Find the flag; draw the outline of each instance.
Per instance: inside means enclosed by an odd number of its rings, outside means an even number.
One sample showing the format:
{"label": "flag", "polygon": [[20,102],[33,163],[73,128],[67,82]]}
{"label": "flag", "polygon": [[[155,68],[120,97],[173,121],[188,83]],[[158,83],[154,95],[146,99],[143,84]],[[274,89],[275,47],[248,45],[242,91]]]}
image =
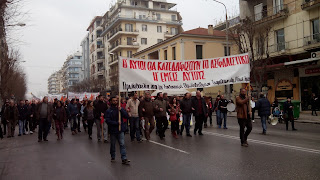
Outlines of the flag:
{"label": "flag", "polygon": [[94,99],[93,94],[91,94],[90,99],[92,101]]}
{"label": "flag", "polygon": [[102,116],[100,117],[101,121],[100,123],[103,124],[104,122],[104,117]]}

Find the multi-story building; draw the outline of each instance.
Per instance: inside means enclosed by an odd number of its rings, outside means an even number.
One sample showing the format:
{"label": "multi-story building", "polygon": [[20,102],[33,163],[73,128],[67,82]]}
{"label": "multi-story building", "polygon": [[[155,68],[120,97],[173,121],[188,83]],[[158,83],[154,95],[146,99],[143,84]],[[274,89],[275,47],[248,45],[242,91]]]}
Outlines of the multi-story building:
{"label": "multi-story building", "polygon": [[89,41],[90,43],[89,38],[89,34],[87,34],[84,39],[83,39],[81,43],[82,51],[83,64],[84,70],[83,75],[84,73],[84,78],[82,79],[87,80],[91,79],[90,78],[90,56]]}
{"label": "multi-story building", "polygon": [[[134,58],[141,59],[169,60],[182,60],[203,59],[226,56],[239,54],[239,50],[236,44],[233,40],[229,40],[227,44],[226,39],[226,33],[218,30],[214,30],[212,25],[208,25],[208,29],[204,28],[198,28],[183,32],[171,38],[156,44],[150,47],[138,52],[133,54]],[[206,88],[202,89],[205,95],[214,97],[220,94],[225,94],[227,97],[232,98],[239,93],[239,89],[245,86],[244,84],[237,84],[229,86],[221,86]],[[191,91],[195,91],[197,89],[188,89]],[[227,51],[227,47],[229,47],[229,51]]]}
{"label": "multi-story building", "polygon": [[61,78],[62,84],[62,88],[63,86],[62,92],[67,92],[69,89],[71,87],[82,81],[84,79],[83,68],[83,61],[82,54],[79,52],[69,56],[68,57],[64,63],[63,68],[62,66],[61,73],[59,73],[63,76]]}
{"label": "multi-story building", "polygon": [[[275,98],[284,99],[288,96],[293,97],[293,99],[301,101],[302,110],[306,110],[310,108],[310,102],[311,94],[314,93],[318,96],[320,95],[320,66],[319,57],[320,53],[316,53],[320,50],[320,0],[240,0],[240,16],[242,23],[244,19],[250,19],[257,33],[254,39],[254,55],[265,54],[262,60],[270,62],[266,67],[267,71],[266,81],[264,87],[268,93],[268,99],[272,102]],[[259,40],[259,33],[265,29],[270,29],[267,37],[265,41]]]}
{"label": "multi-story building", "polygon": [[[178,11],[172,9],[176,4],[167,2],[166,0],[151,0],[147,1],[143,0],[118,0],[103,17],[97,17],[96,19],[89,28],[90,32],[100,23],[103,22],[102,24],[103,30],[100,35],[104,37],[105,51],[99,55],[105,56],[106,77],[107,85],[107,89],[111,90],[113,94],[118,91],[118,60],[119,56],[130,57],[135,53],[151,46],[157,43],[172,37],[177,34],[183,31],[182,27],[182,19]],[[97,69],[102,66],[97,65]]]}
{"label": "multi-story building", "polygon": [[58,94],[59,92],[58,76],[57,72],[54,72],[53,75],[52,73],[48,79],[48,93],[51,94]]}
{"label": "multi-story building", "polygon": [[[106,76],[105,69],[106,71],[105,64],[105,56],[104,49],[105,47],[103,41],[103,36],[101,35],[103,30],[102,24],[104,19],[100,16],[96,16],[92,21],[90,25],[87,30],[88,32],[89,30],[89,45],[90,73],[90,77],[94,79],[98,79],[101,82],[106,82]],[[106,83],[101,83],[104,84]]]}

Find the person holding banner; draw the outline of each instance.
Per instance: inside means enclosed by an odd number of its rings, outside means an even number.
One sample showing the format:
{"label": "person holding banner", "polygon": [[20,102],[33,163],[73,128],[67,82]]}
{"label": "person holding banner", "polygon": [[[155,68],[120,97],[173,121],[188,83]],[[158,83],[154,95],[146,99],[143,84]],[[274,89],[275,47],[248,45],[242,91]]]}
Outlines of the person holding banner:
{"label": "person holding banner", "polygon": [[139,116],[144,125],[144,127],[142,127],[144,130],[145,136],[148,141],[150,140],[150,135],[155,127],[154,114],[154,104],[151,100],[151,95],[149,91],[147,91],[146,93],[145,91],[145,96],[140,103],[138,113],[139,111]]}
{"label": "person holding banner", "polygon": [[154,103],[155,107],[155,111],[156,123],[159,136],[161,140],[163,140],[165,136],[165,132],[168,126],[168,122],[166,113],[167,107],[167,101],[163,99],[163,93],[159,92],[157,95],[157,98]]}
{"label": "person holding banner", "polygon": [[103,122],[101,124],[101,117],[104,117],[104,113],[108,110],[108,106],[104,101],[104,97],[101,95],[98,96],[98,100],[94,105],[94,113],[95,121],[97,128],[97,136],[99,143],[101,140],[101,132],[103,127],[104,142],[107,143],[108,141],[108,129],[107,124]]}
{"label": "person holding banner", "polygon": [[188,137],[192,137],[190,133],[190,124],[192,113],[192,106],[191,93],[186,93],[184,99],[181,101],[180,106],[182,111],[183,117],[183,122],[181,128],[180,135],[184,134],[183,133],[184,128],[186,128],[186,133]]}
{"label": "person holding banner", "polygon": [[[248,145],[247,138],[250,133],[252,129],[252,122],[250,117],[251,111],[249,104],[249,100],[251,99],[250,95],[248,96],[246,96],[247,92],[245,88],[241,88],[243,89],[240,89],[240,95],[236,97],[236,105],[237,113],[238,123],[240,127],[240,134],[241,146],[248,147]],[[246,126],[246,131],[244,131]]]}
{"label": "person holding banner", "polygon": [[[122,164],[129,165],[130,161],[127,158],[125,144],[124,135],[126,130],[126,126],[124,122],[123,123],[123,118],[129,119],[127,118],[129,118],[128,114],[124,108],[119,107],[119,102],[118,104],[119,99],[115,97],[111,97],[113,98],[110,98],[111,106],[104,114],[104,118],[110,129],[110,137],[111,141],[110,150],[111,158],[111,162],[115,162],[115,155],[116,157],[115,150],[116,152],[115,145],[115,144],[117,140],[120,146],[120,151],[122,162]],[[121,117],[121,127],[119,130],[119,113]]]}
{"label": "person holding banner", "polygon": [[202,136],[203,135],[202,130],[202,128],[205,118],[207,118],[208,114],[206,105],[205,101],[203,97],[201,97],[201,92],[199,91],[196,92],[196,98],[195,96],[192,100],[192,108],[194,112],[195,117],[195,121],[196,121],[194,130],[194,134],[195,136],[198,130],[198,134]]}

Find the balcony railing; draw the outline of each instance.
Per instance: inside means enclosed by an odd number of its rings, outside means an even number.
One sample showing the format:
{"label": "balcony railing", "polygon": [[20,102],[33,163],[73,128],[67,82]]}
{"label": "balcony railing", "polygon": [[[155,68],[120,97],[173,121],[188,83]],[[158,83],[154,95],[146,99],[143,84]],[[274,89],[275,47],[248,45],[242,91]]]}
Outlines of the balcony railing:
{"label": "balcony railing", "polygon": [[101,59],[104,60],[105,58],[105,56],[97,56],[97,59]]}
{"label": "balcony railing", "polygon": [[104,48],[104,45],[97,45],[98,50],[100,48]]}
{"label": "balcony railing", "polygon": [[133,32],[137,33],[140,31],[136,29],[136,30],[131,29],[123,31],[124,30],[120,29],[119,30],[110,34],[107,38],[108,40],[114,37],[114,35],[115,35],[120,32],[124,32],[125,33],[126,32],[131,33],[135,33]]}
{"label": "balcony railing", "polygon": [[320,43],[320,33],[315,33],[317,34],[313,34],[310,36],[304,37],[304,45],[307,46],[308,46]]}
{"label": "balcony railing", "polygon": [[112,70],[114,71],[109,71],[109,76],[112,77],[118,76],[118,70]]}
{"label": "balcony railing", "polygon": [[307,10],[312,8],[319,7],[320,5],[320,0],[304,0],[304,2],[301,6],[301,7],[303,10]]}
{"label": "balcony railing", "polygon": [[283,43],[279,43],[269,46],[269,52],[272,53],[284,51],[288,49],[289,47],[289,43],[287,42],[281,42]]}
{"label": "balcony railing", "polygon": [[281,5],[273,7],[273,8],[263,11],[260,12],[255,14],[254,17],[254,24],[261,24],[267,22],[276,20],[282,18],[286,17],[288,13],[288,8],[287,4],[281,4]]}

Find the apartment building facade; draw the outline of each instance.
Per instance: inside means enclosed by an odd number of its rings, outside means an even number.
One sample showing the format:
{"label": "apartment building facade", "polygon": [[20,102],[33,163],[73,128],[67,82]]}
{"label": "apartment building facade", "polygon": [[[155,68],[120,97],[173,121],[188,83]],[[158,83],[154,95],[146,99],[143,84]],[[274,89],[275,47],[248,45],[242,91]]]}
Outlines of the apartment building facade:
{"label": "apartment building facade", "polygon": [[182,27],[182,19],[178,11],[171,9],[177,5],[173,3],[169,3],[165,0],[152,0],[148,1],[142,0],[118,0],[103,17],[103,31],[101,34],[104,39],[105,51],[104,49],[105,61],[107,89],[113,93],[117,93],[118,89],[118,62],[119,56],[128,57],[132,57],[133,54],[141,50],[149,47],[157,43],[165,40],[183,31]]}
{"label": "apartment building facade", "polygon": [[256,38],[254,44],[254,53],[258,55],[261,51],[265,52],[268,51],[268,56],[265,56],[265,60],[271,60],[272,64],[267,66],[268,73],[264,87],[268,93],[268,98],[272,103],[275,98],[284,99],[288,96],[293,97],[293,99],[301,101],[302,110],[307,110],[311,108],[310,103],[311,94],[314,93],[319,96],[320,94],[320,31],[320,25],[319,21],[320,15],[320,0],[240,0],[240,19],[243,20],[247,18],[251,19],[253,25],[258,31],[263,28],[270,27],[267,40],[262,43]]}
{"label": "apartment building facade", "polygon": [[88,33],[82,41],[81,43],[82,51],[82,55],[83,61],[84,73],[83,71],[84,76],[83,80],[90,80],[90,48],[89,43],[90,43],[89,39],[89,35]]}
{"label": "apartment building facade", "polygon": [[[232,39],[226,42],[226,34],[225,32],[213,29],[213,25],[209,25],[208,28],[198,28],[183,32],[173,37],[136,53],[133,56],[138,59],[144,59],[167,60],[183,60],[204,59],[217,57],[221,57],[229,55],[235,55],[240,53],[237,46]],[[228,97],[232,99],[239,93],[239,89],[246,86],[244,84],[233,84],[235,85],[219,86],[201,89],[206,96],[216,97],[219,94],[224,94]],[[189,89],[189,91],[195,91],[198,89]],[[229,52],[227,52],[227,47],[229,47]]]}
{"label": "apartment building facade", "polygon": [[51,94],[58,94],[59,92],[58,76],[57,72],[55,72],[49,76],[48,81],[48,93]]}

